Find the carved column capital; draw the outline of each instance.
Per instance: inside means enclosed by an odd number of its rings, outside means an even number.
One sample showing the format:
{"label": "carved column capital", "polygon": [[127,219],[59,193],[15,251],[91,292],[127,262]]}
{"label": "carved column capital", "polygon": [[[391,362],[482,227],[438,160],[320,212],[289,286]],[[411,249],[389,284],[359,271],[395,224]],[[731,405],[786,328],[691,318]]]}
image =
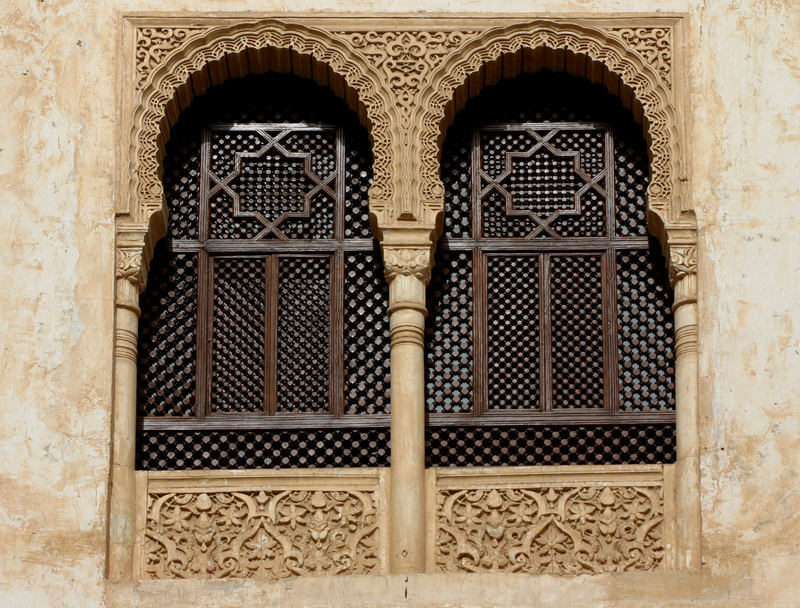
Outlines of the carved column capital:
{"label": "carved column capital", "polygon": [[670,280],[673,286],[686,277],[690,275],[695,275],[697,271],[697,247],[694,245],[674,245],[670,247]]}
{"label": "carved column capital", "polygon": [[127,247],[118,245],[117,249],[116,270],[116,303],[118,307],[129,309],[139,315],[139,296],[146,283],[146,267],[142,246]]}
{"label": "carved column capital", "polygon": [[400,275],[416,277],[420,281],[426,285],[430,281],[432,262],[431,247],[388,247],[384,246],[383,253],[385,272],[387,280],[391,283]]}

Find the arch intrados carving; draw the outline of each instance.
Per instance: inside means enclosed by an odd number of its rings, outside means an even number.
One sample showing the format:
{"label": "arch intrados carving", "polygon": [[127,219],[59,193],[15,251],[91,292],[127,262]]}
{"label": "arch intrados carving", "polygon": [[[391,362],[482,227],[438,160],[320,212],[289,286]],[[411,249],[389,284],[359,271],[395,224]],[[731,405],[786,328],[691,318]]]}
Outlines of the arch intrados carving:
{"label": "arch intrados carving", "polygon": [[152,246],[165,232],[165,202],[161,178],[163,157],[171,126],[177,121],[181,111],[187,108],[195,94],[202,94],[210,87],[232,78],[270,70],[299,72],[284,67],[287,61],[291,67],[291,56],[307,57],[341,79],[338,83],[326,83],[327,76],[313,73],[303,74],[330,88],[358,112],[361,122],[367,126],[373,146],[374,183],[370,191],[370,200],[382,200],[390,196],[389,167],[389,135],[390,121],[387,115],[389,104],[379,85],[379,77],[359,55],[351,52],[345,43],[328,32],[296,23],[271,20],[248,24],[241,24],[217,30],[191,41],[178,53],[170,55],[149,77],[142,90],[139,103],[135,109],[131,137],[132,152],[129,191],[131,198],[131,220],[145,231],[145,257],[149,259]]}
{"label": "arch intrados carving", "polygon": [[[602,65],[632,92],[631,106],[641,104],[643,131],[647,143],[652,180],[648,189],[648,224],[666,250],[666,228],[677,221],[680,211],[673,182],[678,173],[679,153],[677,149],[677,130],[670,92],[660,76],[637,55],[629,50],[619,41],[598,30],[575,25],[540,21],[498,28],[466,43],[462,49],[448,57],[433,73],[420,102],[425,109],[422,119],[421,147],[422,200],[442,200],[443,192],[439,174],[441,143],[457,109],[456,93],[469,85],[470,79],[493,63],[521,52],[543,49],[547,52],[565,51]],[[480,79],[475,79],[480,89],[470,92],[473,98],[484,87]],[[524,66],[517,73],[526,72]]]}

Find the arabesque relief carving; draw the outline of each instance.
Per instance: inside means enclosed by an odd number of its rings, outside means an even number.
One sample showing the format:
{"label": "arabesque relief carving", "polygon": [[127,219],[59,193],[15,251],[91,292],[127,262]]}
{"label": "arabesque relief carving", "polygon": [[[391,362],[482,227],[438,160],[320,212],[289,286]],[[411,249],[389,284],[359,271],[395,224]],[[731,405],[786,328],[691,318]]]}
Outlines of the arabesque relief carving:
{"label": "arabesque relief carving", "polygon": [[342,32],[341,35],[347,38],[354,48],[364,54],[370,62],[384,77],[385,82],[391,91],[403,124],[407,126],[412,119],[418,94],[424,88],[427,77],[452,51],[474,36],[474,32],[389,31],[391,32]]}
{"label": "arabesque relief carving", "polygon": [[135,57],[136,64],[136,89],[141,90],[144,86],[149,75],[170,53],[182,45],[191,38],[206,31],[207,27],[144,27],[136,29]]}
{"label": "arabesque relief carving", "polygon": [[328,66],[352,88],[365,109],[373,141],[374,183],[370,193],[371,208],[380,225],[391,225],[401,218],[430,224],[443,209],[443,190],[439,179],[438,150],[445,108],[454,91],[485,64],[521,50],[542,48],[569,51],[604,65],[634,91],[647,119],[651,150],[650,207],[668,222],[679,217],[673,182],[679,172],[673,100],[673,39],[671,26],[590,26],[529,20],[500,28],[490,21],[458,30],[384,29],[360,31],[332,30],[278,19],[223,27],[208,25],[140,26],[136,32],[136,87],[144,86],[133,128],[131,185],[139,212],[132,215],[142,223],[162,205],[162,190],[158,174],[159,139],[168,104],[193,76],[224,56],[243,57],[258,49],[287,49],[309,56]]}
{"label": "arabesque relief carving", "polygon": [[371,491],[286,489],[213,492],[154,492],[147,495],[147,517],[141,557],[141,571],[144,578],[231,578],[264,577],[278,578],[300,575],[380,572],[376,493]]}
{"label": "arabesque relief carving", "polygon": [[604,483],[566,483],[549,486],[516,484],[512,487],[470,487],[439,489],[436,496],[435,566],[437,571],[493,571],[568,574],[652,570],[660,567],[665,556],[664,491],[660,485],[608,485]]}
{"label": "arabesque relief carving", "polygon": [[673,62],[672,39],[672,32],[670,28],[660,27],[627,27],[623,28],[610,28],[606,31],[622,40],[630,48],[634,50],[653,68],[657,71],[667,85],[672,89],[672,66]]}

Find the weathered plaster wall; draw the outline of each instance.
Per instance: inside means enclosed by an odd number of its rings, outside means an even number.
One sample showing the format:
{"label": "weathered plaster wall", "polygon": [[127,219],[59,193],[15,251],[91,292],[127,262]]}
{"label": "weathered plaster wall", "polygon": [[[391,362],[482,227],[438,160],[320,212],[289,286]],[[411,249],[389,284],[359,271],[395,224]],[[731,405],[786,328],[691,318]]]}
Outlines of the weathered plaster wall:
{"label": "weathered plaster wall", "polygon": [[[800,517],[800,312],[800,149],[800,62],[796,41],[800,33],[800,11],[792,0],[707,1],[691,0],[508,1],[384,1],[177,1],[167,6],[158,1],[9,0],[0,3],[0,102],[6,125],[0,141],[0,223],[2,227],[0,388],[0,606],[207,605],[269,604],[504,605],[687,605],[695,598],[700,605],[800,606],[800,577],[796,576]],[[691,163],[690,188],[700,227],[700,326],[703,535],[705,566],[701,574],[625,575],[584,578],[460,576],[362,578],[198,586],[182,583],[106,587],[103,579],[110,427],[113,260],[113,227],[119,18],[122,13],[156,11],[254,11],[266,15],[288,10],[414,11],[423,6],[428,10],[558,13],[671,11],[687,13],[687,66],[691,109],[688,124]]]}

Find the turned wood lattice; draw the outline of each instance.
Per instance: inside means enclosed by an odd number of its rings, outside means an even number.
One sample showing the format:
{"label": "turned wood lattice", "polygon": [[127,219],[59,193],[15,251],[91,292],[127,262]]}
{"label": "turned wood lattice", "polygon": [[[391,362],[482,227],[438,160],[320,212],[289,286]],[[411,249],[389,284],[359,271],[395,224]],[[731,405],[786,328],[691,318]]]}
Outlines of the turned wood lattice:
{"label": "turned wood lattice", "polygon": [[[166,160],[164,181],[170,213],[168,237],[159,244],[151,265],[140,321],[138,466],[146,469],[386,466],[389,455],[389,363],[388,292],[379,251],[369,228],[367,190],[372,180],[367,137],[337,98],[289,77],[272,75],[228,84],[196,103],[175,129]],[[449,132],[442,157],[447,213],[429,288],[426,339],[427,458],[430,465],[652,463],[674,460],[674,364],[671,298],[662,258],[648,237],[646,211],[647,163],[640,129],[597,88],[582,89],[571,80],[545,76],[512,80],[470,104]]]}

